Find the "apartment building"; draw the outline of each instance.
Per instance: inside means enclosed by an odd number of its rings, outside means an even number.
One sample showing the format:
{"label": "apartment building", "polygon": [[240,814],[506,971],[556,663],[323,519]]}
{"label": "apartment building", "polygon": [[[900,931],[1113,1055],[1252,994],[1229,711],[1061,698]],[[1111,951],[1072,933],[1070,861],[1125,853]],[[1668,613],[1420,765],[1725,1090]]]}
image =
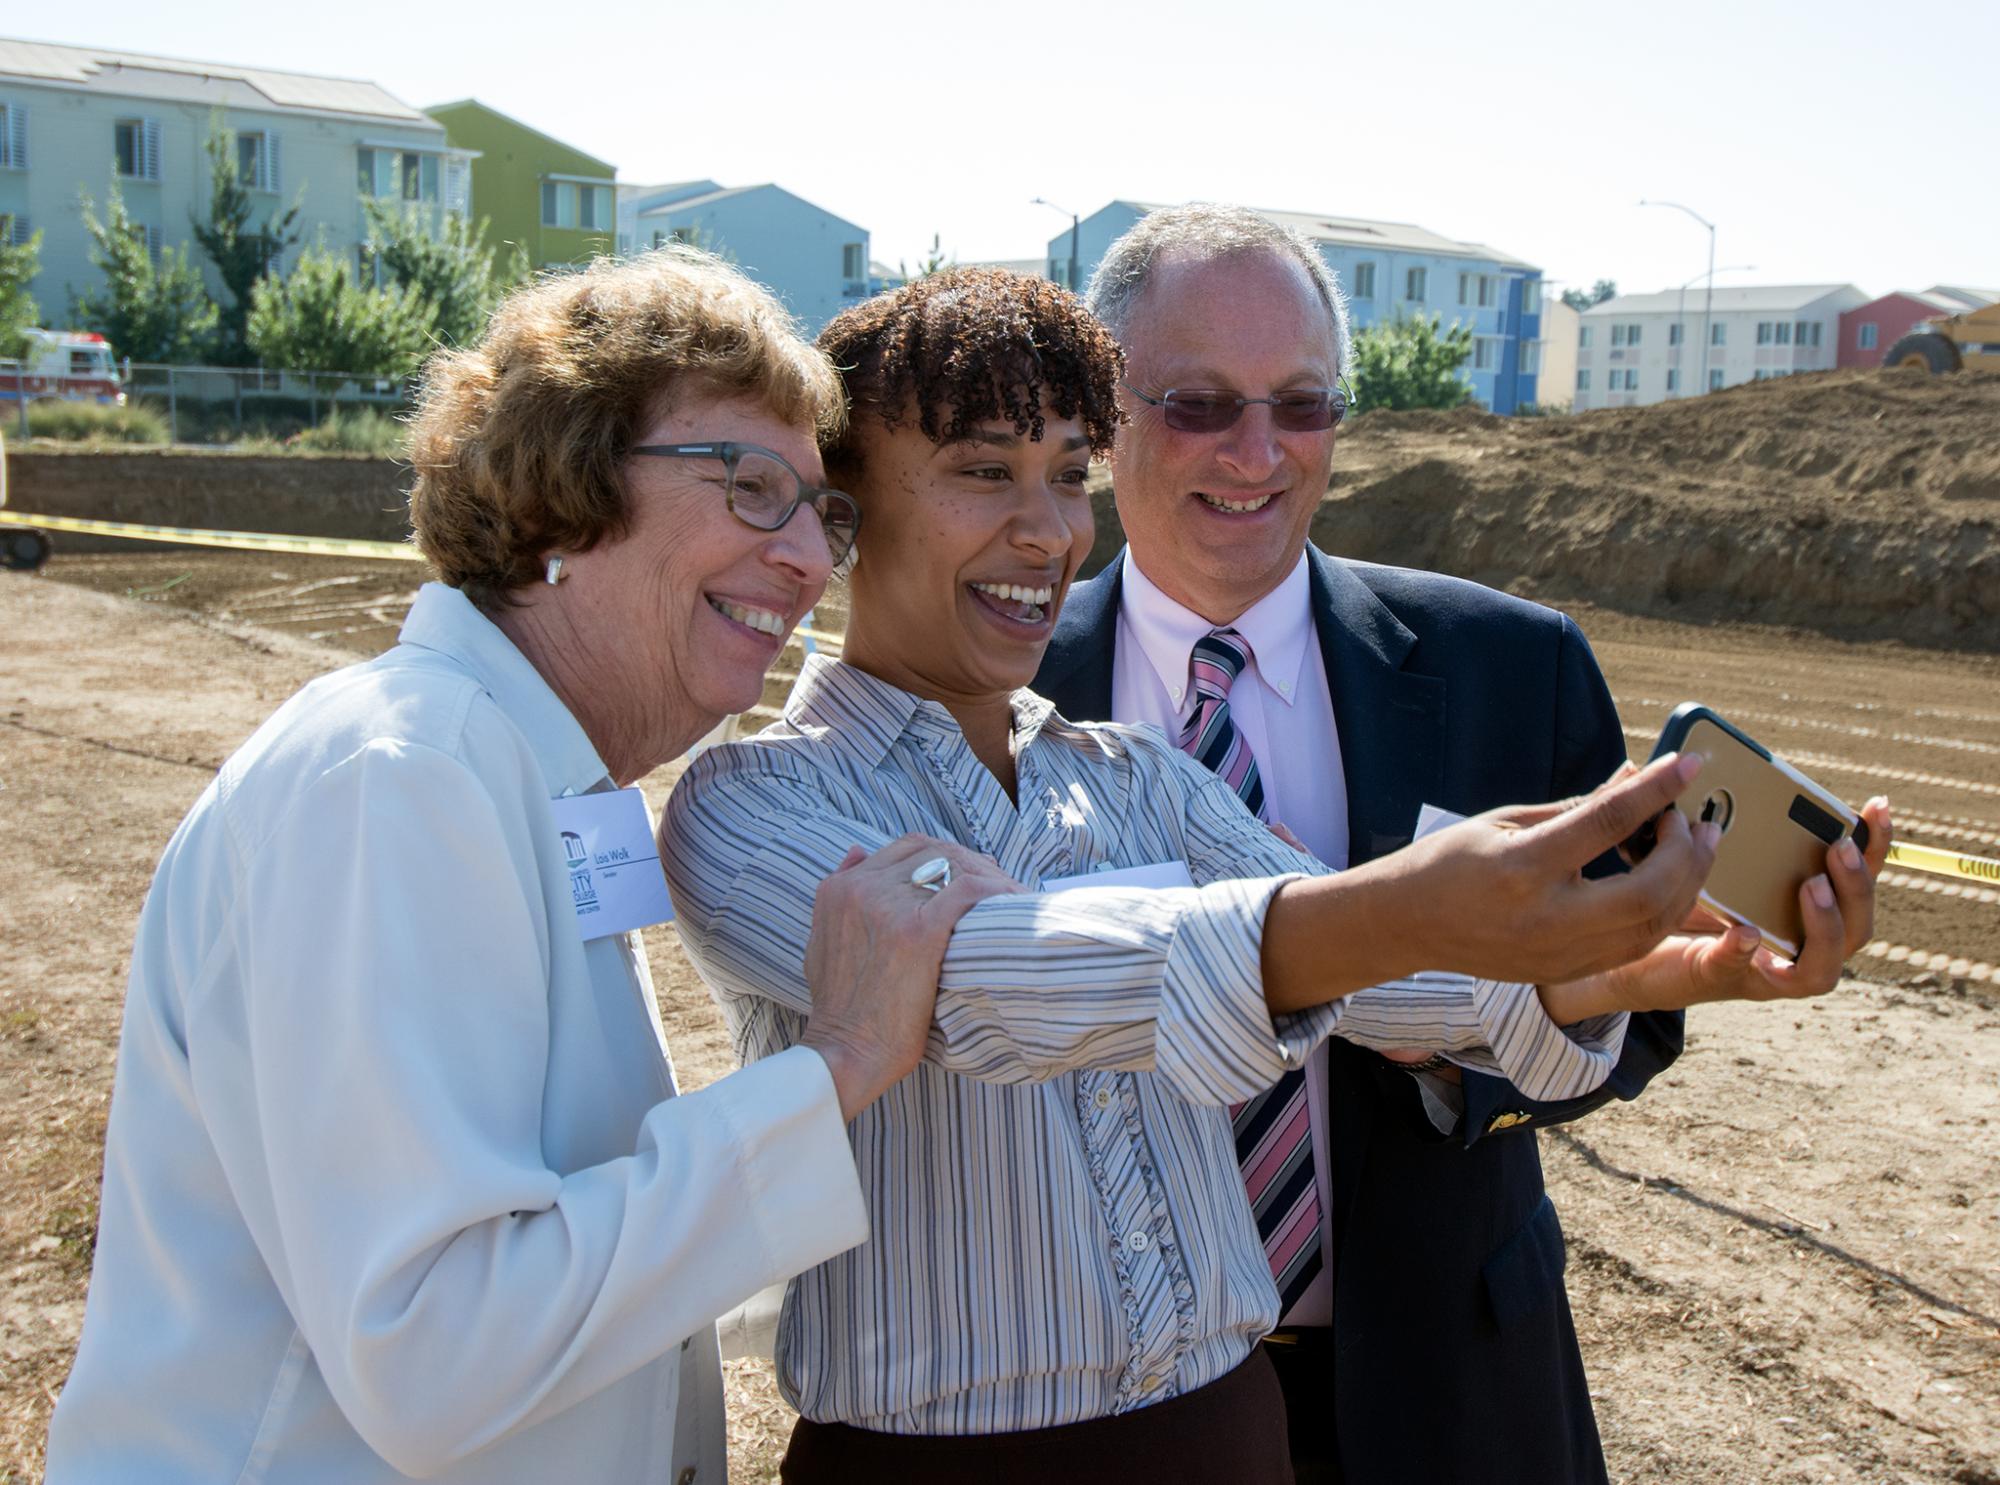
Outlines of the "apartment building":
{"label": "apartment building", "polygon": [[319,242],[351,255],[366,238],[363,197],[378,196],[460,213],[471,209],[471,152],[450,147],[444,127],[370,82],[97,49],[0,39],[0,228],[19,241],[42,232],[38,275],[31,286],[47,325],[62,326],[71,297],[100,286],[79,204],[86,194],[101,214],[113,183],[155,254],[185,243],[219,295],[221,284],[192,241],[190,220],[205,218],[211,185],[205,143],[214,127],[224,130],[262,217],[299,205],[300,246]]}
{"label": "apartment building", "polygon": [[1843,368],[1879,367],[1895,341],[1933,319],[1950,318],[2000,300],[2000,291],[1988,291],[1939,285],[1923,291],[1894,291],[1846,312],[1840,316],[1840,339],[1837,364]]}
{"label": "apartment building", "polygon": [[809,333],[814,335],[839,311],[871,294],[869,231],[770,182],[726,189],[711,179],[660,185],[620,184],[617,188],[617,242],[620,253],[643,252],[671,240],[689,241],[726,257],[776,294]]}
{"label": "apartment building", "polygon": [[1573,405],[1576,410],[1649,404],[1747,382],[1833,368],[1837,363],[1841,314],[1866,302],[1867,296],[1853,285],[1716,287],[1710,304],[1699,290],[1622,295],[1585,310],[1579,320]]}
{"label": "apartment building", "polygon": [[444,126],[450,143],[472,155],[472,188],[481,216],[490,220],[490,241],[496,244],[522,244],[535,268],[579,264],[614,249],[616,167],[543,133],[473,98],[426,109],[428,116]]}
{"label": "apartment building", "polygon": [[[1399,316],[1438,317],[1445,326],[1466,325],[1473,331],[1473,354],[1464,371],[1477,399],[1496,413],[1510,413],[1523,404],[1540,401],[1541,269],[1482,244],[1454,240],[1420,226],[1302,212],[1258,209],[1258,215],[1301,232],[1314,243],[1345,289],[1356,329]],[[1077,232],[1079,279],[1086,284],[1112,241],[1160,205],[1119,200],[1082,219]],[[1067,282],[1071,234],[1066,228],[1048,241],[1045,274],[1058,283]]]}

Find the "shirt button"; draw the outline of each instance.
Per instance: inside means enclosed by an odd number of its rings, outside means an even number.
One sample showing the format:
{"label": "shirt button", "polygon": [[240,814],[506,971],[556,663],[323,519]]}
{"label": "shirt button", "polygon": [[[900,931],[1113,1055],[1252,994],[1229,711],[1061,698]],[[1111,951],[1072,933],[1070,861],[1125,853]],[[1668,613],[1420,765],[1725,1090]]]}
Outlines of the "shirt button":
{"label": "shirt button", "polygon": [[1157,1374],[1149,1374],[1142,1379],[1141,1390],[1148,1392],[1156,1390],[1163,1384],[1163,1378]]}
{"label": "shirt button", "polygon": [[1147,1250],[1151,1242],[1150,1236],[1145,1230],[1135,1230],[1126,1237],[1126,1245],[1132,1252],[1141,1253]]}
{"label": "shirt button", "polygon": [[676,1478],[676,1485],[694,1485],[697,1478],[697,1469],[691,1466],[683,1469]]}
{"label": "shirt button", "polygon": [[1098,1110],[1108,1109],[1112,1101],[1111,1091],[1107,1088],[1100,1088],[1093,1094],[1093,1103]]}

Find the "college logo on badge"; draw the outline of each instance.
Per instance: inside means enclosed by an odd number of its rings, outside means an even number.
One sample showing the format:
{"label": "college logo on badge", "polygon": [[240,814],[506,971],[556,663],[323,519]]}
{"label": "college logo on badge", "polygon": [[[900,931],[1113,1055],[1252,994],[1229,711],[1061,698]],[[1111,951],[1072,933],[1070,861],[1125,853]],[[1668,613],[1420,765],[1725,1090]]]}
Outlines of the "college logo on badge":
{"label": "college logo on badge", "polygon": [[566,830],[561,833],[563,850],[570,873],[574,907],[580,911],[597,907],[598,899],[590,867],[588,854],[580,834]]}

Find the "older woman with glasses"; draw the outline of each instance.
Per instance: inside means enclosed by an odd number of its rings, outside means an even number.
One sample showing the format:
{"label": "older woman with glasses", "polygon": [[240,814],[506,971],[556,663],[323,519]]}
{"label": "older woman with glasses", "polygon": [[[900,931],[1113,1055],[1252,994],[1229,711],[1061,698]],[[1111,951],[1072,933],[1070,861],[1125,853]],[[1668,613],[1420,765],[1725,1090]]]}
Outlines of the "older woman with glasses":
{"label": "older woman with glasses", "polygon": [[[1103,327],[1055,285],[991,270],[953,270],[844,313],[820,338],[854,400],[850,428],[827,442],[828,465],[866,517],[843,658],[811,660],[776,727],[698,759],[671,799],[660,842],[688,950],[721,1002],[747,1065],[793,1047],[817,1013],[808,949],[815,886],[852,848],[919,831],[952,843],[911,853],[910,896],[998,869],[1043,891],[984,899],[953,930],[924,1062],[851,1126],[873,1238],[792,1281],[777,1335],[778,1382],[802,1414],[783,1468],[786,1481],[1052,1481],[1151,1478],[1233,1485],[1290,1480],[1283,1398],[1258,1341],[1280,1314],[1276,1285],[1315,1209],[1285,1163],[1280,1111],[1255,1100],[1328,1033],[1380,1048],[1435,1050],[1548,1098],[1594,1089],[1616,1061],[1626,1011],[1664,1003],[1712,971],[1710,946],[1660,936],[1687,911],[1713,856],[1714,832],[1667,813],[1657,851],[1625,878],[1586,884],[1579,869],[1680,793],[1694,760],[1662,760],[1573,809],[1504,810],[1443,831],[1386,860],[1336,874],[1284,843],[1244,805],[1255,772],[1233,764],[1225,713],[1202,708],[1179,747],[1156,730],[1071,722],[1027,689],[1093,534],[1086,467],[1114,438],[1120,354]],[[1262,1206],[1293,1215],[1267,1243],[1247,1200],[1229,1111],[1268,1125]],[[1282,400],[1284,417],[1337,417],[1336,393]]]}
{"label": "older woman with glasses", "polygon": [[759,696],[764,672],[854,539],[855,503],[822,485],[816,437],[841,425],[840,384],[767,294],[713,258],[672,250],[530,284],[504,302],[480,343],[429,364],[413,434],[415,539],[442,579],[421,589],[395,650],[309,684],[223,765],[166,849],[139,925],[110,1119],[99,1239],[80,1351],[51,1426],[52,1482],[723,1480],[726,1468],[713,1318],[761,1287],[862,1241],[867,1217],[844,1127],[916,1062],[930,1019],[944,941],[958,914],[996,884],[971,877],[936,895],[909,892],[910,840],[822,884],[809,975],[817,1005],[792,1049],[689,1096],[677,1095],[637,928],[668,913],[644,803],[632,785]]}

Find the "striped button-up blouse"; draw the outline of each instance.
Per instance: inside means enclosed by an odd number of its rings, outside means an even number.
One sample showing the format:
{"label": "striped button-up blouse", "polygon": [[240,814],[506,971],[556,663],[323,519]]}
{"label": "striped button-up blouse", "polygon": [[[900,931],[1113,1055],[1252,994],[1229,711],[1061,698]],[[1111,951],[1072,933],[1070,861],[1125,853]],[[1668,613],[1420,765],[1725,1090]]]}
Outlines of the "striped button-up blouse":
{"label": "striped button-up blouse", "polygon": [[1151,729],[1069,723],[1025,689],[1013,701],[1018,805],[976,758],[948,711],[839,662],[811,658],[779,723],[752,741],[712,749],[695,762],[670,796],[661,849],[685,947],[718,998],[746,1064],[796,1044],[811,1006],[803,969],[816,888],[854,844],[871,850],[908,831],[954,839],[989,855],[1024,884],[1111,868],[1185,860],[1194,888],[1110,888],[989,898],[963,917],[946,953],[926,1062],[851,1123],[872,1238],[792,1281],[781,1317],[777,1353],[780,1390],[807,1417],[911,1435],[988,1433],[1059,1425],[1145,1406],[1200,1387],[1235,1368],[1276,1321],[1279,1305],[1239,1175],[1226,1106],[1271,1084],[1329,1032],[1374,1047],[1434,1047],[1544,1099],[1581,1095],[1604,1080],[1622,1045],[1623,1017],[1557,1029],[1530,988],[1433,973],[1275,1020],[1264,1006],[1259,971],[1263,914],[1283,880],[1329,869],[1278,841],[1227,788]]}

